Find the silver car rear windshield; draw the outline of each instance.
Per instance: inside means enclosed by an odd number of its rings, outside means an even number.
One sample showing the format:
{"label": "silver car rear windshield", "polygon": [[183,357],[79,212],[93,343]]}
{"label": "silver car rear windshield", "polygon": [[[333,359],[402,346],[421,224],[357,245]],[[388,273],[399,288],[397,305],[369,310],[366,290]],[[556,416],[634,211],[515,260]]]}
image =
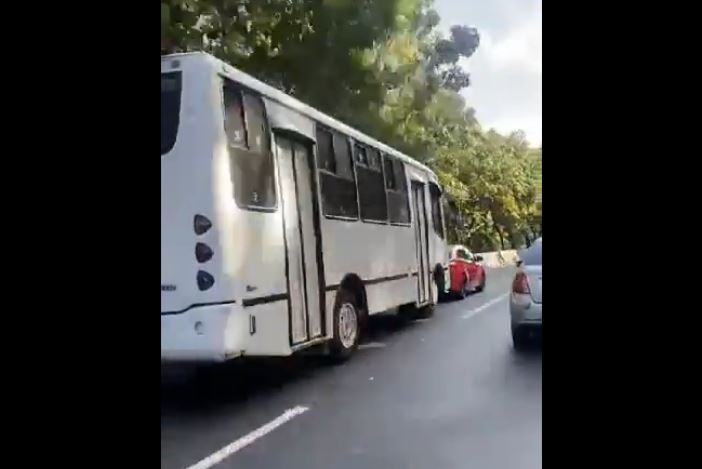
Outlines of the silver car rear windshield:
{"label": "silver car rear windshield", "polygon": [[531,246],[531,247],[519,253],[519,257],[523,264],[524,265],[542,265],[542,243],[538,243]]}

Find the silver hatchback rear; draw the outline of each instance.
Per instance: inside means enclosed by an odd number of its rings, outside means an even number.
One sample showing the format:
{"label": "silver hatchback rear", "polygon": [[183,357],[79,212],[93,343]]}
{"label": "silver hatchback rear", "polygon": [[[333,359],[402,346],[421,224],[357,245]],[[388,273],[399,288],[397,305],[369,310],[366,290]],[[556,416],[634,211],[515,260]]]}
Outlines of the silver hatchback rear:
{"label": "silver hatchback rear", "polygon": [[511,331],[515,348],[520,348],[533,338],[541,336],[542,328],[542,242],[533,244],[529,249],[520,252],[518,270],[513,281],[510,299]]}

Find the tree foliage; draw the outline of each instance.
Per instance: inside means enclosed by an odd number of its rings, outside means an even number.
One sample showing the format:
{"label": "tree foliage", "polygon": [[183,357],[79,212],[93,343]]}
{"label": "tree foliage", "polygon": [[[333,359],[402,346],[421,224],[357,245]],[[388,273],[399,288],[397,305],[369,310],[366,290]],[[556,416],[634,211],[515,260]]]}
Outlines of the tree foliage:
{"label": "tree foliage", "polygon": [[481,129],[473,111],[458,92],[471,84],[468,74],[458,62],[469,57],[479,48],[480,38],[476,28],[462,25],[452,26],[447,38],[438,31],[439,15],[431,8],[433,0],[161,0],[161,53],[204,50],[321,110],[393,146],[430,166],[437,172],[447,192],[447,227],[451,241],[465,243],[477,250],[490,249],[528,243],[541,233],[541,208],[536,196],[540,189],[541,149],[529,149],[522,132],[515,132],[505,136]]}

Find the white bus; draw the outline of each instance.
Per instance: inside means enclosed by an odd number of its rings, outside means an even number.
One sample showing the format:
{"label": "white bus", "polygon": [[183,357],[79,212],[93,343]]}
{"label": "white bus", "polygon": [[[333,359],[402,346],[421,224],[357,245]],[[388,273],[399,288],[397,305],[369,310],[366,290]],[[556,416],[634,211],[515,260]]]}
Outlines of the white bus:
{"label": "white bus", "polygon": [[446,251],[440,189],[435,174],[424,165],[203,52],[161,56],[161,354],[163,362],[217,362],[241,356],[285,356],[311,346],[325,343],[329,354],[344,359],[354,352],[368,316],[396,307],[415,316],[429,316],[446,281]]}

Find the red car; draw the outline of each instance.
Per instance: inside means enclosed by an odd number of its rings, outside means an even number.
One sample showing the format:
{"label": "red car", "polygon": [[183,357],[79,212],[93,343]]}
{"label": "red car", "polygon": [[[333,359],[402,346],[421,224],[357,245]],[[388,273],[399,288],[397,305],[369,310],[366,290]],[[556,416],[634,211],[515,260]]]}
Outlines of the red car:
{"label": "red car", "polygon": [[481,256],[475,256],[464,246],[459,245],[451,247],[449,264],[451,281],[450,293],[464,299],[468,293],[476,291],[480,292],[485,288],[486,280],[485,268],[479,263],[483,260]]}

